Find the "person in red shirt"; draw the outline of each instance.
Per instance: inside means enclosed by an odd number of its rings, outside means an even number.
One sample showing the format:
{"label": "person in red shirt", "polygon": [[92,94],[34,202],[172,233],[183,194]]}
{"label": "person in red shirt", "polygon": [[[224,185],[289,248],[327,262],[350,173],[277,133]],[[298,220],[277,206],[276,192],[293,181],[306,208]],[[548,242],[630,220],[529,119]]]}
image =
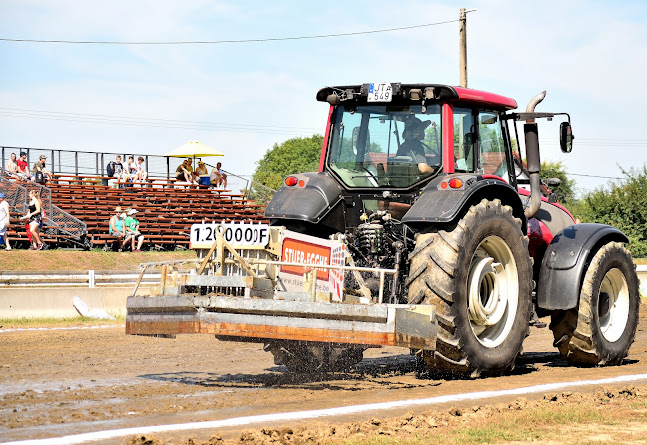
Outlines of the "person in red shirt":
{"label": "person in red shirt", "polygon": [[28,179],[30,177],[30,173],[27,161],[27,155],[24,151],[20,153],[20,158],[16,161],[18,172],[17,172],[20,176],[24,176],[24,179]]}

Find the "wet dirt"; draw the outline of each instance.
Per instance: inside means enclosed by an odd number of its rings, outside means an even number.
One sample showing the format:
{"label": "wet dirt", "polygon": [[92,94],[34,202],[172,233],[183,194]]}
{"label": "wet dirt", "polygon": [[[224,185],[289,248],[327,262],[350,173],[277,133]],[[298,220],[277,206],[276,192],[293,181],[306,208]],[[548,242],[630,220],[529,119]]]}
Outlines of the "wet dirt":
{"label": "wet dirt", "polygon": [[[574,367],[562,360],[553,345],[551,330],[534,328],[524,344],[525,353],[512,374],[504,377],[469,380],[438,380],[416,377],[416,361],[406,348],[368,349],[364,360],[349,372],[318,375],[296,375],[287,373],[285,367],[274,365],[272,355],[263,351],[261,344],[222,342],[208,335],[182,335],[174,339],[127,336],[121,326],[87,330],[0,332],[0,442],[51,437],[122,428],[182,423],[275,413],[309,410],[408,399],[420,399],[443,395],[514,388],[548,383],[596,379],[647,372],[647,305],[642,304],[640,326],[628,358],[622,366],[595,368]],[[295,442],[298,433],[304,442],[324,443],[344,437],[353,437],[349,422],[393,430],[396,426],[409,425],[401,433],[417,422],[433,422],[421,414],[431,407],[420,406],[414,409],[406,408],[291,423],[287,425],[258,425],[236,428],[169,433],[107,441],[98,443],[126,443],[137,440],[164,443],[197,443],[241,442]],[[437,410],[465,409],[474,403],[436,405]],[[514,397],[478,402],[483,405],[509,403]],[[585,387],[571,390],[577,394],[593,393],[601,388]],[[280,428],[291,429],[292,439],[280,439],[288,433]],[[337,435],[329,435],[332,427]]]}

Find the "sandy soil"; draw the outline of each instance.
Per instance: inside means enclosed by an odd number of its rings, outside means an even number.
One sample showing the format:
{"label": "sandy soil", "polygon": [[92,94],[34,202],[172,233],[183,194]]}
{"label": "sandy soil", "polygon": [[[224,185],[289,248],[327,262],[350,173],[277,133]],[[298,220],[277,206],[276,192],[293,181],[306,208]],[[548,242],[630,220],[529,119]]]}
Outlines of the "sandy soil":
{"label": "sandy soil", "polygon": [[[0,441],[41,438],[128,427],[188,422],[407,399],[419,399],[441,395],[529,386],[543,383],[592,379],[647,372],[647,307],[642,304],[640,327],[629,357],[622,366],[599,368],[576,368],[563,362],[552,346],[552,335],[548,329],[533,328],[523,347],[526,352],[512,375],[478,380],[434,380],[416,378],[415,363],[405,348],[370,349],[364,359],[352,372],[309,376],[287,374],[284,367],[274,365],[272,357],[257,344],[221,342],[207,335],[185,335],[173,340],[125,335],[121,326],[98,329],[0,332]],[[471,417],[462,413],[501,411],[501,406],[525,406],[552,402],[540,394],[523,402],[501,399],[478,403],[489,408],[473,410],[472,403],[443,405],[387,411],[279,425],[162,434],[109,441],[104,443],[239,443],[244,440],[253,443],[325,443],[350,437],[364,437],[371,432],[389,437],[407,438],[423,428],[452,427]],[[600,388],[587,388],[576,391],[573,403],[598,403]],[[624,400],[646,396],[645,387],[622,392],[617,387],[609,399]],[[635,434],[644,434],[645,415]]]}

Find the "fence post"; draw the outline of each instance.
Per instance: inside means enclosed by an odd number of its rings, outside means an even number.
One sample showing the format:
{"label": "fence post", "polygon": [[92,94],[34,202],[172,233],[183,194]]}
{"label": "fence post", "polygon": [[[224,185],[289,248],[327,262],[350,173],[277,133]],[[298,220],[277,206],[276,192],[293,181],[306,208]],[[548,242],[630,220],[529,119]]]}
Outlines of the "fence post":
{"label": "fence post", "polygon": [[74,158],[75,160],[75,175],[78,176],[78,152],[75,152]]}
{"label": "fence post", "polygon": [[95,277],[94,270],[88,270],[89,282],[89,286],[90,288],[94,288],[95,286]]}

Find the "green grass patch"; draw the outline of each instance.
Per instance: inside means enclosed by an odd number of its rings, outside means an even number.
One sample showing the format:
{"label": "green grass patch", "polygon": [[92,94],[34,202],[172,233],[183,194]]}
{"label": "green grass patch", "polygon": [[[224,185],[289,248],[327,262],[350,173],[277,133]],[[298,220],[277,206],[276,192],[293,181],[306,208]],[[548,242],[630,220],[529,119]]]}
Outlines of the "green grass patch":
{"label": "green grass patch", "polygon": [[40,318],[30,318],[24,317],[15,319],[5,318],[0,318],[0,325],[3,329],[12,328],[25,328],[48,327],[78,327],[98,325],[120,325],[125,323],[125,316],[117,316],[115,320],[106,320],[77,316],[79,317],[57,318],[50,317]]}

